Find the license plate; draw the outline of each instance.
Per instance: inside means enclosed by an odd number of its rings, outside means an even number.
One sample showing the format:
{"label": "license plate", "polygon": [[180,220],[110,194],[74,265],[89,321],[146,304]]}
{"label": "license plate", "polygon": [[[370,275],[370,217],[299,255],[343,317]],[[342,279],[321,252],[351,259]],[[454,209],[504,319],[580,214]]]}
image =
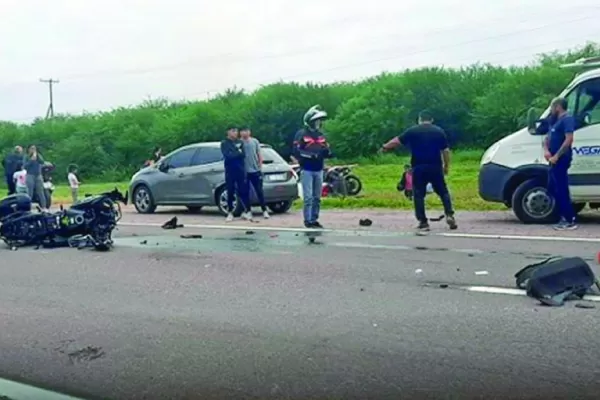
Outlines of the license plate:
{"label": "license plate", "polygon": [[285,173],[280,173],[278,174],[270,174],[266,175],[266,180],[269,181],[285,181],[287,178],[287,174]]}

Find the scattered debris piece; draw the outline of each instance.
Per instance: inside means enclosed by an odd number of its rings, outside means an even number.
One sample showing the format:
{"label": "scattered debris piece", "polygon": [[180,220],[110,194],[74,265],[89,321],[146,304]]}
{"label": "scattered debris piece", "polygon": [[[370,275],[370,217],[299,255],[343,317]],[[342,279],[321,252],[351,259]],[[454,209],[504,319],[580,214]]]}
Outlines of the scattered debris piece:
{"label": "scattered debris piece", "polygon": [[255,232],[251,230],[249,230],[245,232],[247,236],[248,235],[253,235]]}
{"label": "scattered debris piece", "polygon": [[416,274],[420,274],[424,271],[421,269],[416,269],[415,272]]}
{"label": "scattered debris piece", "polygon": [[101,347],[88,346],[84,348],[70,353],[68,353],[69,360],[73,363],[75,362],[90,361],[103,357],[105,354]]}
{"label": "scattered debris piece", "polygon": [[477,271],[476,270],[475,275],[480,275],[478,276],[485,275],[489,275],[489,272],[487,271]]}
{"label": "scattered debris piece", "polygon": [[204,268],[208,268],[211,267],[211,264],[206,264],[205,263]]}
{"label": "scattered debris piece", "polygon": [[429,248],[422,246],[415,246],[414,249],[417,250],[426,250]]}
{"label": "scattered debris piece", "polygon": [[360,291],[363,292],[366,290],[364,288],[360,288]]}
{"label": "scattered debris piece", "polygon": [[139,243],[142,245],[146,245],[148,241],[146,240],[144,240]]}
{"label": "scattered debris piece", "polygon": [[270,234],[268,235],[272,238],[275,238],[279,236],[278,234]]}
{"label": "scattered debris piece", "polygon": [[442,288],[448,288],[448,284],[440,284],[439,287]]}
{"label": "scattered debris piece", "polygon": [[367,218],[366,218],[364,219],[360,219],[359,221],[359,225],[367,227],[372,225],[373,221]]}
{"label": "scattered debris piece", "polygon": [[178,224],[178,219],[177,217],[173,217],[173,218],[169,220],[162,225],[162,229],[163,229],[169,230],[178,228],[182,228],[185,226],[182,224]]}
{"label": "scattered debris piece", "polygon": [[468,253],[468,257],[474,257],[474,254],[470,253]]}
{"label": "scattered debris piece", "polygon": [[440,221],[445,218],[445,215],[442,214],[441,216],[432,218],[429,218],[429,221],[433,222],[437,222]]}
{"label": "scattered debris piece", "polygon": [[456,268],[456,271],[459,272],[461,271],[460,268]]}
{"label": "scattered debris piece", "polygon": [[180,238],[187,239],[202,239],[203,237],[203,235],[199,234],[184,234],[180,235]]}
{"label": "scattered debris piece", "polygon": [[576,308],[587,309],[592,309],[596,308],[595,305],[592,304],[578,303],[574,305]]}
{"label": "scattered debris piece", "polygon": [[377,327],[379,325],[375,323],[374,322],[373,327]]}

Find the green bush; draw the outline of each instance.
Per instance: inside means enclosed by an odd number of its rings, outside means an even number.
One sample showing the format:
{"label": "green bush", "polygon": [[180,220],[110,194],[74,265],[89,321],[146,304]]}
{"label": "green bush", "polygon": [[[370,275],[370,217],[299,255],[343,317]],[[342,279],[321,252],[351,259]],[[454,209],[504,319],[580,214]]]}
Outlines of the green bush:
{"label": "green bush", "polygon": [[600,54],[600,45],[590,44],[565,54],[546,54],[539,57],[538,62],[522,67],[503,68],[487,65],[475,65],[460,69],[429,68],[393,73],[385,73],[358,83],[341,83],[329,85],[286,83],[270,84],[250,93],[234,89],[206,102],[172,102],[165,100],[146,102],[134,108],[121,108],[97,114],[61,115],[49,120],[38,119],[29,125],[0,122],[0,148],[7,152],[16,144],[36,144],[48,160],[57,164],[57,180],[64,180],[69,163],[77,163],[83,181],[118,181],[126,179],[148,159],[154,146],[160,146],[166,151],[197,141],[221,140],[228,124],[248,124],[261,141],[272,145],[285,156],[289,155],[293,136],[300,127],[303,113],[313,104],[320,104],[331,116],[325,127],[336,155],[345,159],[357,159],[370,156],[387,140],[415,121],[419,111],[426,108],[433,112],[437,121],[448,133],[454,147],[482,149],[503,136],[523,126],[527,110],[532,106],[545,107],[553,96],[557,95],[573,77],[573,72],[557,68],[558,64],[582,57]]}

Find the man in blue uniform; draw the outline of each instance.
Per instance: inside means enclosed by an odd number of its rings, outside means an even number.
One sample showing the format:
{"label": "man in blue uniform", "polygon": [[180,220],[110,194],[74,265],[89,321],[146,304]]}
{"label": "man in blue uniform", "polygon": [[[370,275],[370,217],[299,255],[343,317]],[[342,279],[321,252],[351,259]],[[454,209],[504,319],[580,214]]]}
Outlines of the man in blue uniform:
{"label": "man in blue uniform", "polygon": [[444,176],[449,172],[450,154],[447,138],[443,129],[433,123],[433,116],[427,111],[422,111],[419,115],[418,124],[411,127],[399,136],[394,138],[382,146],[381,151],[391,150],[401,145],[408,147],[411,153],[411,163],[413,174],[413,199],[416,217],[418,221],[418,230],[429,231],[428,219],[425,212],[425,197],[427,193],[427,186],[430,182],[434,191],[440,198],[443,204],[447,224],[452,230],[457,228],[450,194]]}
{"label": "man in blue uniform", "polygon": [[572,153],[573,133],[575,129],[575,120],[568,112],[568,102],[563,98],[558,98],[553,100],[551,104],[550,129],[544,141],[544,147],[545,159],[549,162],[550,166],[548,187],[556,202],[560,219],[559,223],[553,227],[557,230],[573,230],[578,228],[575,222],[575,214],[571,200],[569,188],[568,173],[572,160]]}

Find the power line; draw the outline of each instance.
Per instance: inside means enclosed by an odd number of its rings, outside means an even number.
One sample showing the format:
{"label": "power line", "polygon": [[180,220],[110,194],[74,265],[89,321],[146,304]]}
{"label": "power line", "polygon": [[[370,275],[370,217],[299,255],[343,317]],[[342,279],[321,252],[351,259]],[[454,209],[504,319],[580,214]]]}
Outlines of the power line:
{"label": "power line", "polygon": [[[529,49],[534,49],[539,47],[539,45],[529,45],[491,53],[488,53],[481,56],[486,58],[491,56],[495,56],[510,53],[517,51]],[[529,59],[532,60],[532,55],[522,55],[520,56],[512,57],[496,62],[497,63],[511,62],[517,60]],[[220,90],[190,93],[176,96],[180,98],[184,98],[198,95],[199,94],[209,94],[215,92],[221,92],[227,89]],[[579,39],[579,35],[567,38],[563,38],[545,43],[546,44],[551,44],[567,42],[572,40]],[[12,122],[31,121],[37,117],[29,117],[25,118],[11,119]],[[247,86],[259,86],[276,82],[267,82],[263,81],[261,82],[257,82],[250,84],[245,85]],[[567,47],[569,48],[557,49],[554,51],[562,51],[573,50],[572,46]],[[472,61],[472,58],[466,58],[457,61],[459,62],[466,61]],[[592,34],[600,36],[600,31],[599,32],[595,32]],[[74,111],[72,114],[80,113],[82,111]],[[96,111],[89,111],[92,112],[99,112],[103,110],[98,110]],[[313,71],[308,74],[316,73]],[[285,79],[284,77],[279,79]],[[161,95],[156,97],[162,97]],[[168,98],[169,96],[163,96]],[[173,98],[173,95],[169,97]],[[69,112],[65,113],[69,115]],[[299,76],[300,74],[294,75]],[[426,67],[424,66],[419,68]]]}
{"label": "power line", "polygon": [[[545,29],[557,25],[554,23],[540,26],[493,36],[481,38],[455,43],[449,45],[432,47],[428,49],[418,50],[412,52],[393,55],[375,59],[340,65],[333,67],[281,77],[277,80],[286,80],[328,72],[347,69],[379,62],[405,58],[438,50],[459,47],[465,45],[482,42],[529,32]],[[580,18],[561,22],[563,25],[569,23],[578,22],[585,19],[596,18],[591,16]],[[209,92],[217,92],[222,89],[213,88],[212,89],[196,92],[196,95],[203,94]],[[264,84],[264,82],[259,82],[249,83],[250,85],[257,84]]]}
{"label": "power line", "polygon": [[[217,61],[223,61],[222,59],[229,56],[236,56],[240,53],[231,52],[212,56],[196,58],[184,62],[147,68],[139,68],[116,70],[109,70],[63,76],[63,80],[77,80],[102,76],[127,75],[138,75],[166,71],[170,71],[193,66],[201,63],[204,64]],[[251,60],[274,59],[313,53],[318,52],[331,51],[331,46],[311,46],[291,51],[263,55],[256,57],[251,56],[247,57],[240,57],[236,60],[228,61],[231,62],[245,62]],[[599,17],[587,15],[585,17],[563,21],[555,21],[537,28],[530,29],[497,36],[502,37],[525,32],[538,30],[544,28],[561,24],[581,21]],[[441,33],[447,33],[470,24],[466,23],[462,23],[454,25],[450,28],[444,28],[433,31],[429,31],[429,36]],[[481,23],[488,23],[493,21],[509,19],[514,23],[513,15],[509,15],[483,21]],[[368,39],[376,39],[382,36],[387,38],[402,37],[406,36],[406,33],[392,35],[380,35],[372,36]],[[588,8],[594,10],[600,10],[600,7],[590,5]],[[381,51],[390,50],[389,49],[374,50]],[[555,13],[560,13],[560,8]]]}
{"label": "power line", "polygon": [[61,82],[52,78],[49,79],[40,79],[40,82],[49,84],[48,85],[49,93],[49,105],[47,109],[46,116],[45,118],[54,117],[54,111],[53,90],[53,83],[57,83]]}

